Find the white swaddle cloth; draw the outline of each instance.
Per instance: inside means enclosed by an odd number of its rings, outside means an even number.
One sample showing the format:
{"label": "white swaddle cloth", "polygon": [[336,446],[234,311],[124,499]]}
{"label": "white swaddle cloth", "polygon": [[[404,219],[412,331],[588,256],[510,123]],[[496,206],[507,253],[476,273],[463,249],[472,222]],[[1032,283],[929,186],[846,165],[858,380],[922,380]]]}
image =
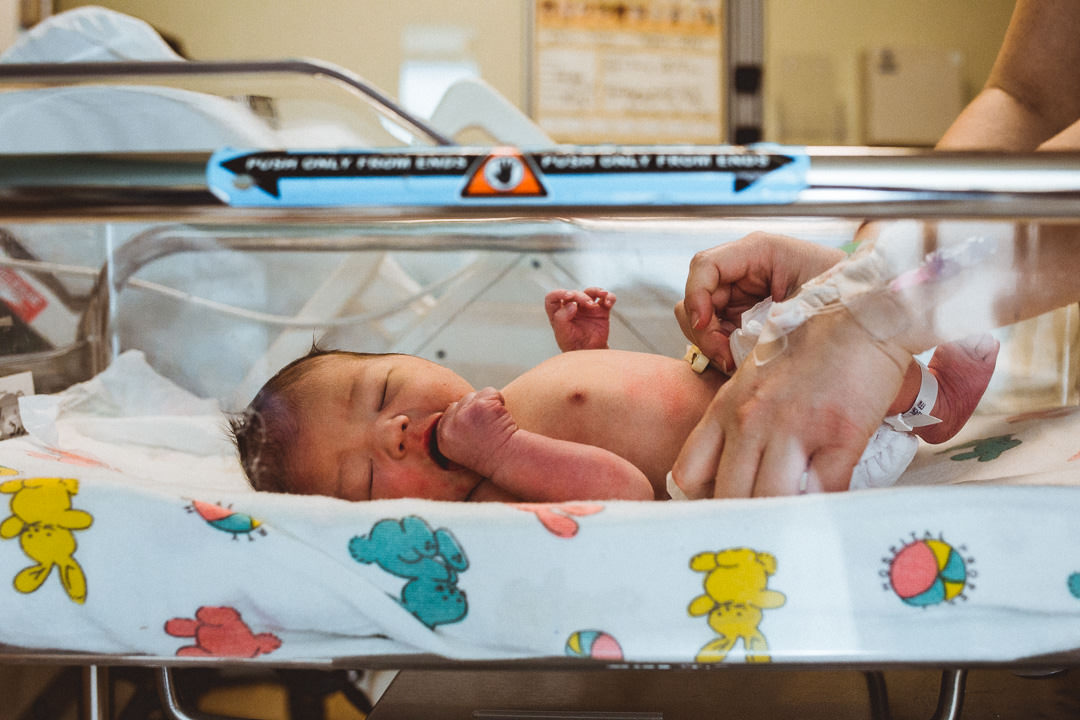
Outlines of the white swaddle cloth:
{"label": "white swaddle cloth", "polygon": [[[912,461],[918,448],[918,438],[909,432],[904,432],[896,429],[888,423],[883,423],[870,438],[868,444],[853,471],[849,489],[883,488],[893,485]],[[736,367],[740,366],[754,349],[772,302],[767,298],[742,314],[740,327],[731,334],[729,343]],[[689,499],[674,482],[670,472],[667,478],[668,495],[674,500],[684,500]]]}

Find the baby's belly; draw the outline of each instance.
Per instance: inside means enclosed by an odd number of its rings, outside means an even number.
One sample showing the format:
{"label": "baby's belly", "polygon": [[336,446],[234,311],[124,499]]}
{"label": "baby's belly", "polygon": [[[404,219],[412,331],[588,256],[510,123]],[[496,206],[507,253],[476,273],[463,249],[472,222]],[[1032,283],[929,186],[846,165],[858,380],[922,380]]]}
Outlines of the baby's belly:
{"label": "baby's belly", "polygon": [[603,447],[631,461],[645,473],[656,488],[664,488],[664,479],[686,438],[695,425],[723,380],[723,375],[712,369],[699,376],[683,360],[654,355],[621,351],[573,351],[554,357],[522,375],[502,391],[510,411],[521,428],[553,437]]}

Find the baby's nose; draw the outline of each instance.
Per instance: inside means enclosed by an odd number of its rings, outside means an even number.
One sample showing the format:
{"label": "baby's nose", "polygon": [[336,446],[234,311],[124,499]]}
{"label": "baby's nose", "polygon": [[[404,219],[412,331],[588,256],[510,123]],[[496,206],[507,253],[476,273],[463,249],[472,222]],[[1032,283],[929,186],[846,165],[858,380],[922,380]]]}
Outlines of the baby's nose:
{"label": "baby's nose", "polygon": [[392,458],[397,459],[403,458],[412,450],[415,442],[410,431],[411,423],[407,415],[395,415],[384,422],[381,434],[381,439],[384,451]]}

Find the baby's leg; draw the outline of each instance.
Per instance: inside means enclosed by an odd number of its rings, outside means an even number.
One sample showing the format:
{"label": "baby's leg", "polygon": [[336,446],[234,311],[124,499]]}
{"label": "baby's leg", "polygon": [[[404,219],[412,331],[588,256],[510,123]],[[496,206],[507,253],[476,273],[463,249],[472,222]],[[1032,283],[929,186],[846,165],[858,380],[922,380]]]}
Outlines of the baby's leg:
{"label": "baby's leg", "polygon": [[[942,443],[953,437],[969,419],[987,387],[993,373],[999,346],[999,342],[987,333],[960,341],[941,345],[936,349],[928,365],[929,370],[939,383],[936,402],[929,414],[941,420],[941,423],[915,428],[914,433],[929,443]],[[902,413],[909,409],[915,401],[921,382],[921,369],[913,362],[908,370],[901,389],[889,410],[889,415]]]}

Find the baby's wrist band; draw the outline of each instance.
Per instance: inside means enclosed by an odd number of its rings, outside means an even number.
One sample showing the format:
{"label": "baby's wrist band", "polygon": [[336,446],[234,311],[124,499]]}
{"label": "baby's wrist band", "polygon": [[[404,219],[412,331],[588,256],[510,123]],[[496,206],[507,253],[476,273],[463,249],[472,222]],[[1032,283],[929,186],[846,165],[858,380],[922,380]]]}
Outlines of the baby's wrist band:
{"label": "baby's wrist band", "polygon": [[923,364],[916,361],[921,373],[921,384],[916,398],[911,407],[903,413],[885,418],[884,422],[897,431],[910,432],[915,429],[940,423],[941,419],[934,417],[930,414],[936,403],[939,387],[936,378]]}

